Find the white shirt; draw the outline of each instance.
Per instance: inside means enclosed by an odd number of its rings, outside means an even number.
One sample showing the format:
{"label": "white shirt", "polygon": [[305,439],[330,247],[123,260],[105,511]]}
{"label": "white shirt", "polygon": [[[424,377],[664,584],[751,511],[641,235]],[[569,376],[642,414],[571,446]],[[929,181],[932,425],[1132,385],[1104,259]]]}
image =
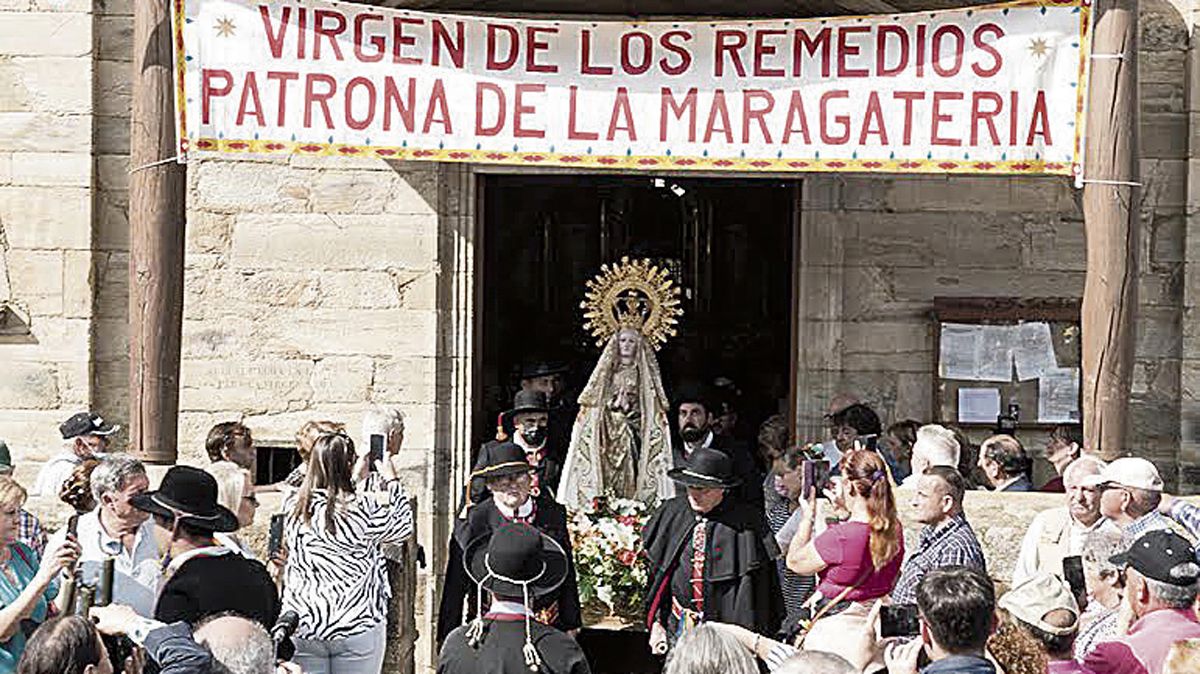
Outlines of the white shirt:
{"label": "white shirt", "polygon": [[709,430],[703,440],[695,443],[690,443],[684,442],[684,452],[685,456],[689,456],[698,449],[711,447],[714,437],[713,431]]}
{"label": "white shirt", "polygon": [[518,507],[515,513],[509,508],[497,501],[493,500],[494,504],[499,512],[507,519],[512,520],[514,517],[527,518],[533,513],[534,503],[532,498],[528,498],[522,505]]}
{"label": "white shirt", "polygon": [[1043,511],[1034,517],[1024,537],[1012,574],[1012,584],[1014,585],[1042,570],[1057,574],[1062,574],[1061,560],[1039,560],[1039,546],[1047,532],[1048,528],[1054,526],[1065,517],[1067,521],[1065,556],[1080,555],[1089,536],[1094,532],[1104,529],[1116,531],[1116,526],[1108,519],[1101,517],[1091,526],[1086,526],[1070,517],[1068,508],[1064,506]]}
{"label": "white shirt", "polygon": [[216,532],[213,538],[220,544],[228,548],[233,552],[249,559],[256,560],[258,559],[251,549],[244,545],[230,533]]}
{"label": "white shirt", "polygon": [[[148,519],[136,532],[132,553],[122,545],[120,539],[111,536],[101,527],[98,508],[79,517],[77,529],[78,540],[82,550],[78,567],[84,584],[97,583],[103,562],[107,558],[114,557],[113,603],[130,605],[142,617],[153,617],[160,580],[160,555],[154,536],[154,523]],[[43,560],[52,559],[54,551],[64,543],[67,526],[62,526],[49,540]]]}
{"label": "white shirt", "polygon": [[67,451],[56,455],[44,464],[39,472],[36,482],[35,495],[57,498],[61,486],[71,475],[74,470],[83,461],[73,452]]}
{"label": "white shirt", "polygon": [[223,545],[216,545],[214,546],[207,546],[189,550],[173,558],[169,564],[167,570],[164,580],[175,574],[183,564],[193,558],[202,556],[213,557],[236,553],[230,548]]}

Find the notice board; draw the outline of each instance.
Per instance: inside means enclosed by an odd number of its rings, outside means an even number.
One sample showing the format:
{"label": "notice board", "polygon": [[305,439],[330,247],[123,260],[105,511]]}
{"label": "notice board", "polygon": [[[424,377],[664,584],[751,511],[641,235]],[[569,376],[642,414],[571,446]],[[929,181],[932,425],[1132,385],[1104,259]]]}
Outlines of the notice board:
{"label": "notice board", "polygon": [[1019,428],[1048,428],[1065,423],[1082,424],[1081,378],[1080,300],[1052,298],[1034,299],[995,298],[935,298],[934,337],[936,368],[934,379],[934,408],[936,421],[968,428],[994,428],[998,414],[1007,412],[1010,402],[1019,405]]}

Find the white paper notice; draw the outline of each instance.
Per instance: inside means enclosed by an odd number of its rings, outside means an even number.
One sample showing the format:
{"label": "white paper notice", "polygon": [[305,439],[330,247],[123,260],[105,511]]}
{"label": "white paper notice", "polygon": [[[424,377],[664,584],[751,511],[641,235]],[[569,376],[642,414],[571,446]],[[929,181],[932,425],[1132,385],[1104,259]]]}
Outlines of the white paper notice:
{"label": "white paper notice", "polygon": [[1003,325],[980,325],[981,335],[977,359],[978,367],[978,381],[1010,382],[1012,378],[1012,366],[1014,345],[1017,340],[1017,326]]}
{"label": "white paper notice", "polygon": [[958,423],[995,423],[1000,413],[1000,390],[995,388],[959,388],[958,393]]}
{"label": "white paper notice", "polygon": [[980,325],[945,323],[941,327],[939,361],[941,378],[973,381],[978,380],[977,356],[981,336]]}
{"label": "white paper notice", "polygon": [[1080,378],[1079,370],[1072,368],[1051,368],[1044,371],[1039,379],[1038,421],[1042,423],[1078,423],[1081,418],[1079,408]]}
{"label": "white paper notice", "polygon": [[1027,381],[1041,377],[1046,370],[1057,368],[1057,361],[1055,357],[1053,343],[1049,324],[1044,322],[1030,322],[1019,325],[1014,351],[1018,381]]}

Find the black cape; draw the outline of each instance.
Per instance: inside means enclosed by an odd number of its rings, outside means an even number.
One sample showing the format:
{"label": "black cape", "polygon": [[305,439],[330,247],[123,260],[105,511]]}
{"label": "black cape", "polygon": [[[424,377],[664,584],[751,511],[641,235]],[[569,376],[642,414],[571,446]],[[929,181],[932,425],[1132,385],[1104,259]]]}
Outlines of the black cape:
{"label": "black cape", "polygon": [[214,556],[196,556],[184,562],[165,584],[159,596],[154,613],[154,619],[169,624],[180,620],[194,625],[209,616],[227,612],[232,612],[255,621],[269,631],[274,626],[280,613],[280,604],[276,586],[262,563],[231,552]]}
{"label": "black cape", "polygon": [[[777,633],[784,611],[776,564],[780,550],[769,530],[763,513],[738,500],[727,498],[706,516],[709,528],[704,576],[704,616],[706,620],[738,624],[759,634],[772,635]],[[643,531],[643,544],[649,560],[653,580],[649,587],[645,605],[648,625],[659,620],[673,635],[676,623],[671,614],[672,598],[686,608],[691,608],[691,595],[679,596],[673,579],[682,564],[685,574],[690,566],[692,534],[698,520],[684,495],[664,502],[652,516]]]}
{"label": "black cape", "polygon": [[[525,625],[523,619],[485,619],[485,631],[481,642],[476,648],[468,645],[465,636],[466,626],[460,626],[450,633],[442,646],[437,667],[438,674],[534,674],[525,663],[523,652],[525,641]],[[590,669],[582,650],[574,640],[562,632],[533,620],[531,626],[532,643],[542,659],[537,674],[590,674]]]}
{"label": "black cape", "polygon": [[[732,438],[714,435],[709,447],[720,450],[732,459],[734,474],[741,479],[741,484],[730,492],[734,497],[747,503],[761,512],[765,512],[764,497],[762,486],[765,475],[759,468],[747,445]],[[677,438],[672,448],[673,467],[680,468],[685,467],[684,444],[681,438]],[[677,493],[681,494],[685,491],[681,486]]]}
{"label": "black cape", "polygon": [[[545,448],[545,455],[536,470],[541,495],[554,498],[562,474],[562,461],[557,455],[554,447],[549,439]],[[480,478],[472,478],[469,483],[469,489],[468,496],[470,503],[477,504],[489,496],[484,480]],[[477,456],[482,457],[487,455],[487,449],[502,443],[498,441],[490,441],[482,446]],[[472,472],[478,471],[482,466],[475,465]]]}
{"label": "black cape", "polygon": [[[451,541],[438,619],[437,639],[440,644],[462,621],[464,602],[471,607],[472,615],[478,609],[474,606],[476,588],[466,572],[463,562],[463,551],[469,542],[486,532],[494,529],[507,521],[489,496],[482,502],[470,508],[463,519],[457,520]],[[567,522],[567,514],[564,506],[544,496],[534,497],[536,510],[532,525],[559,543],[567,554],[569,565],[567,578],[557,592],[558,618],[552,627],[565,631],[582,627],[578,586]]]}

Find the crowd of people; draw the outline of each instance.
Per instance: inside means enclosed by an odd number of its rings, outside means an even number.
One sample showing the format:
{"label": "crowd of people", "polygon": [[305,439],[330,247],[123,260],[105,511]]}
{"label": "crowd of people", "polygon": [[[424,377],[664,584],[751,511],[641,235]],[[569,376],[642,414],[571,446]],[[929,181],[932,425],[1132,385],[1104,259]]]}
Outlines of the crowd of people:
{"label": "crowd of people", "polygon": [[[1200,671],[1199,565],[1194,542],[1200,533],[1200,507],[1167,494],[1157,467],[1145,459],[1127,456],[1107,463],[1084,451],[1078,427],[1057,427],[1044,447],[1055,476],[1040,490],[1061,493],[1062,505],[1038,513],[1022,539],[1010,578],[996,578],[970,521],[968,493],[977,490],[1034,491],[1031,454],[1015,435],[993,435],[975,448],[959,429],[904,420],[885,428],[869,405],[839,397],[829,416],[828,440],[794,446],[783,417],[770,417],[757,428],[758,452],[738,436],[733,406],[708,387],[681,387],[672,404],[672,496],[657,504],[641,531],[648,580],[643,603],[648,650],[663,657],[667,674],[770,672],[789,674],[994,674],[1177,674]],[[26,490],[12,478],[12,456],[0,446],[0,672],[186,672],[380,674],[391,593],[387,560],[414,531],[413,513],[398,476],[405,417],[397,410],[372,408],[361,422],[369,443],[354,443],[341,422],[314,419],[296,431],[300,466],[277,485],[254,486],[254,436],[242,423],[219,424],[207,435],[207,465],[171,467],[154,490],[142,463],[107,446],[119,429],[94,412],[74,415],[60,426],[64,451],[44,466],[36,482],[39,493],[59,496],[75,513],[52,534],[25,508]],[[437,620],[438,670],[446,674],[592,671],[577,638],[585,623],[566,507],[555,497],[566,452],[555,418],[570,412],[540,369],[499,418],[497,438],[479,450],[451,534]],[[258,495],[265,489],[283,491],[279,543],[262,556],[239,533],[259,518]],[[921,525],[906,541],[901,510]]]}
{"label": "crowd of people", "polygon": [[[1200,671],[1200,623],[1196,611],[1200,566],[1192,543],[1200,533],[1200,507],[1168,496],[1155,464],[1132,456],[1106,463],[1085,451],[1079,426],[1060,426],[1048,433],[1042,453],[1054,473],[1043,485],[1034,484],[1033,454],[1015,434],[996,434],[975,446],[960,429],[906,420],[885,427],[869,405],[839,396],[829,414],[829,438],[819,444],[792,445],[784,418],[770,417],[758,427],[758,452],[739,438],[728,418],[731,405],[708,387],[681,387],[672,403],[674,496],[659,504],[641,532],[649,577],[644,616],[651,652],[664,655],[667,674],[734,674],[763,671],[803,674],[886,672],[890,674],[1177,674]],[[440,672],[590,672],[584,653],[570,638],[578,631],[578,585],[561,506],[555,503],[556,471],[567,449],[547,439],[556,415],[574,413],[554,395],[554,387],[518,393],[509,417],[501,416],[499,438],[481,450],[453,537],[439,622]],[[1038,513],[1022,539],[1010,579],[994,577],[988,569],[1008,564],[988,559],[969,519],[970,491],[1060,493],[1063,505]],[[494,544],[518,529],[525,538],[541,532],[544,544],[527,543],[521,553]],[[902,508],[921,526],[907,544],[900,518]],[[543,564],[562,569],[548,579]]]}
{"label": "crowd of people", "polygon": [[[24,509],[27,492],[13,477],[9,449],[0,442],[0,628],[0,672],[34,674],[134,672],[264,674],[283,672],[380,674],[391,591],[385,556],[412,536],[415,519],[398,475],[404,420],[398,409],[369,409],[362,422],[366,436],[379,438],[380,453],[355,444],[342,424],[326,421],[307,422],[296,435],[302,463],[279,485],[254,486],[256,453],[250,429],[238,422],[217,424],[204,442],[210,462],[200,467],[172,466],[153,490],[144,464],[123,452],[109,452],[110,438],[121,429],[94,412],[76,414],[59,426],[64,450],[43,466],[36,482],[39,495],[59,497],[74,513],[49,537],[36,517]],[[255,522],[262,490],[283,490],[278,545],[261,556],[240,533]]]}

